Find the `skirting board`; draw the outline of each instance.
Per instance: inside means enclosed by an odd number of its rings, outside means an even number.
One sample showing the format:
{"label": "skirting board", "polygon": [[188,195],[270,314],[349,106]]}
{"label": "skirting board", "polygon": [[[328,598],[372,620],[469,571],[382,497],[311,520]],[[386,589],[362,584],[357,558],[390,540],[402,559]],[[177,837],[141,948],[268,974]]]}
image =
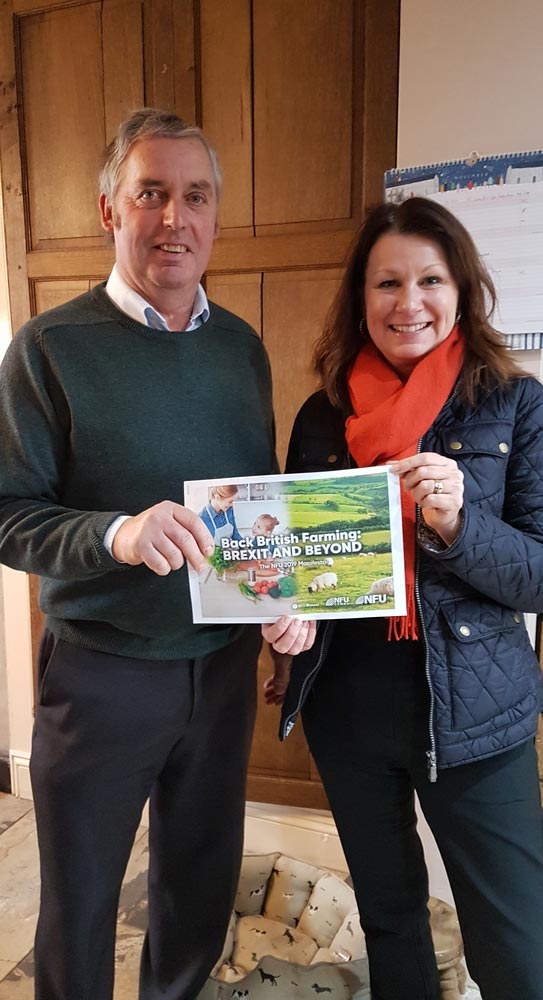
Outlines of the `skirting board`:
{"label": "skirting board", "polygon": [[32,799],[32,795],[29,766],[30,760],[30,754],[24,752],[10,751],[9,755],[12,793],[14,796],[26,799]]}
{"label": "skirting board", "polygon": [[330,813],[318,810],[248,802],[246,808],[244,849],[249,853],[268,853],[279,852],[314,865],[345,873],[348,869],[335,824]]}

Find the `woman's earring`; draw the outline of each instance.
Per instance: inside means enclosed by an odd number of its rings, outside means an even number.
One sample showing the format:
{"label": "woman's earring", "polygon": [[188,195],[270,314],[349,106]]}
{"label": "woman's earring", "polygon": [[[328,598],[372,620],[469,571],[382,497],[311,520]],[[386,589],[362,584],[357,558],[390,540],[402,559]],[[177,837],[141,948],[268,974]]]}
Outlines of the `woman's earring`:
{"label": "woman's earring", "polygon": [[365,317],[362,317],[359,323],[359,329],[360,333],[364,333],[365,331],[364,332]]}
{"label": "woman's earring", "polygon": [[455,318],[455,322],[457,325],[460,321],[462,317],[462,312],[460,311],[459,310]]}

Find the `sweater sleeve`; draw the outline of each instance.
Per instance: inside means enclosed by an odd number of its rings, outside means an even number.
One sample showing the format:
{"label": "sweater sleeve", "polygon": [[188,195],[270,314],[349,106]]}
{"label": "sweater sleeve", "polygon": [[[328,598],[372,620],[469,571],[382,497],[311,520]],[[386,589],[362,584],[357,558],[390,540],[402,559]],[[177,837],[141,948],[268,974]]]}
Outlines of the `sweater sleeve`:
{"label": "sweater sleeve", "polygon": [[528,378],[524,383],[516,414],[511,452],[507,466],[502,514],[497,516],[475,501],[466,503],[463,512],[463,524],[459,535],[452,545],[441,550],[424,544],[424,533],[419,533],[419,541],[429,557],[443,562],[446,567],[482,595],[521,612],[543,613],[543,389]]}
{"label": "sweater sleeve", "polygon": [[95,576],[111,570],[126,570],[126,566],[114,560],[105,547],[104,538],[107,528],[123,511],[92,511],[72,509],[62,503],[63,470],[66,466],[71,414],[61,387],[43,351],[39,328],[36,321],[30,321],[13,340],[0,367],[0,425],[2,429],[0,448],[0,561],[13,568],[52,578],[68,580]]}

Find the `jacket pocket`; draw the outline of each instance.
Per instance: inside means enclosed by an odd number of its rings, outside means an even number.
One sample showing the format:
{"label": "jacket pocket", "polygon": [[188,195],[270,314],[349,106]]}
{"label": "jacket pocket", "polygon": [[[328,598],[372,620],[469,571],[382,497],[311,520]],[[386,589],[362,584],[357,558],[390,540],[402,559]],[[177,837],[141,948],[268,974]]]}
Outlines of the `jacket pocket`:
{"label": "jacket pocket", "polygon": [[456,460],[465,473],[465,499],[484,507],[488,502],[493,513],[499,514],[502,509],[507,464],[512,448],[513,424],[507,421],[483,420],[478,423],[448,427],[442,434],[438,449],[444,455]]}
{"label": "jacket pocket", "polygon": [[457,731],[464,731],[483,724],[514,708],[530,693],[533,656],[521,613],[501,605],[471,598],[462,598],[442,602],[441,613],[445,621],[447,664],[452,728]]}
{"label": "jacket pocket", "polygon": [[472,424],[463,423],[456,426],[447,427],[442,434],[443,453],[449,457],[461,460],[468,456],[487,456],[495,459],[502,463],[507,460],[512,448],[513,422],[504,420],[482,420]]}

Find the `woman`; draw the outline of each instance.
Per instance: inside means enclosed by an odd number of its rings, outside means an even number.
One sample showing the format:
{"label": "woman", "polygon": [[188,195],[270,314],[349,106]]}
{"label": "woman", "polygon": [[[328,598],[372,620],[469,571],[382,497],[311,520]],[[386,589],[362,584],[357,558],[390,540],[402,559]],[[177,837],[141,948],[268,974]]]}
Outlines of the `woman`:
{"label": "woman", "polygon": [[239,492],[237,486],[225,484],[213,487],[210,491],[209,502],[202,510],[199,515],[212,535],[216,546],[220,546],[222,539],[242,540],[242,536],[237,527],[234,514],[233,505],[235,499]]}
{"label": "woman", "polygon": [[[404,618],[321,622],[315,642],[313,624],[283,619],[262,629],[278,653],[275,676],[266,682],[266,701],[283,704],[282,736],[287,735],[299,711],[336,820],[353,880],[368,948],[373,996],[379,1000],[438,1000],[440,994],[427,913],[428,879],[416,826],[415,789],[444,859],[457,907],[469,969],[485,1000],[543,1000],[543,837],[534,736],[541,703],[541,673],[526,632],[522,612],[543,612],[543,387],[520,371],[488,320],[496,299],[492,283],[466,230],[443,206],[417,197],[398,205],[382,205],[371,211],[360,232],[315,358],[324,388],[305,403],[295,421],[286,470],[301,472],[389,463],[401,482],[408,613]],[[296,654],[286,695],[287,654]]]}

